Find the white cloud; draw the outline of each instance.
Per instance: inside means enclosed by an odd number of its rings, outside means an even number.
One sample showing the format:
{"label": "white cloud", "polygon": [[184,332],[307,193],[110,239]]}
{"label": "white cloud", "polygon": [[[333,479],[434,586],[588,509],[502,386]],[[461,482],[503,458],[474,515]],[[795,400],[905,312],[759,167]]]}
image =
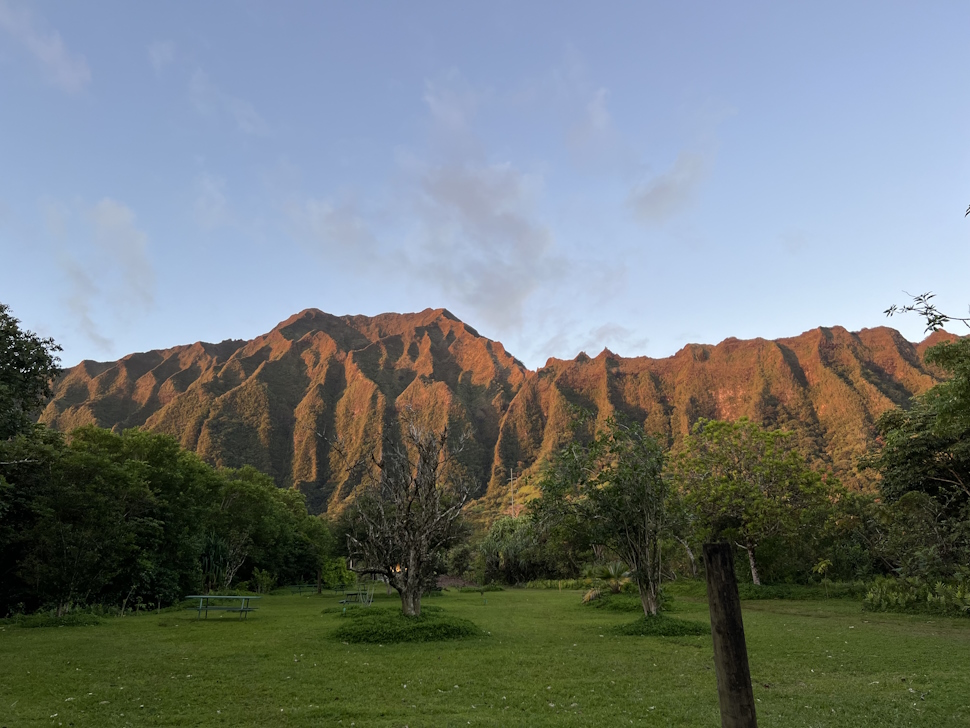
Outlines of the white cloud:
{"label": "white cloud", "polygon": [[147,234],[135,226],[135,213],[123,204],[110,198],[104,198],[94,206],[90,212],[90,218],[93,225],[95,242],[107,257],[118,265],[123,279],[122,288],[133,298],[147,307],[152,306],[154,299],[155,275],[147,254],[148,242]]}
{"label": "white cloud", "polygon": [[175,58],[175,46],[174,42],[168,41],[157,41],[150,44],[147,49],[149,61],[156,74],[160,74],[164,67],[174,62]]}
{"label": "white cloud", "polygon": [[58,262],[68,279],[68,293],[66,301],[69,311],[75,316],[80,332],[100,350],[106,353],[110,353],[114,343],[102,334],[94,321],[92,311],[94,302],[100,292],[88,272],[68,253],[62,251]]}
{"label": "white cloud", "polygon": [[148,256],[149,239],[146,233],[137,226],[134,212],[116,199],[105,198],[93,206],[67,205],[51,199],[43,208],[45,223],[57,253],[54,259],[66,279],[63,289],[64,301],[80,332],[100,350],[109,354],[113,353],[113,341],[103,334],[100,324],[113,321],[129,322],[132,311],[150,308],[154,303],[155,273]]}
{"label": "white cloud", "polygon": [[706,179],[709,171],[709,164],[706,157],[698,153],[684,151],[680,153],[670,169],[634,189],[628,199],[628,203],[637,217],[643,222],[652,223],[664,222],[683,210],[692,199],[701,183]]}
{"label": "white cloud", "polygon": [[198,68],[192,75],[189,82],[189,90],[190,96],[199,113],[205,116],[213,116],[226,115],[234,121],[238,130],[244,133],[260,136],[269,134],[270,128],[268,124],[259,114],[251,103],[243,99],[227,94],[213,84],[206,73]]}
{"label": "white cloud", "polygon": [[427,105],[435,123],[443,129],[451,131],[463,131],[467,129],[485,95],[475,90],[455,68],[437,80],[426,80],[423,99]]}
{"label": "white cloud", "polygon": [[417,248],[411,252],[412,274],[435,285],[447,296],[474,310],[487,323],[502,327],[521,325],[525,301],[546,282],[561,272],[562,262],[557,258],[552,231],[538,219],[534,209],[533,198],[541,187],[541,179],[521,173],[510,164],[477,165],[456,163],[428,169],[420,180],[416,208],[419,224]]}
{"label": "white cloud", "polygon": [[78,93],[84,89],[91,80],[91,72],[84,57],[70,52],[56,30],[45,31],[38,28],[29,10],[16,8],[6,0],[0,0],[0,28],[22,44],[42,65],[50,81],[69,93]]}
{"label": "white cloud", "polygon": [[298,236],[312,243],[316,251],[323,254],[329,259],[337,258],[356,267],[381,267],[388,257],[354,202],[350,200],[335,202],[330,200],[309,198],[301,203],[287,205],[288,217]]}
{"label": "white cloud", "polygon": [[225,192],[225,178],[203,173],[196,179],[195,216],[196,220],[200,226],[206,229],[212,229],[231,223],[227,198]]}

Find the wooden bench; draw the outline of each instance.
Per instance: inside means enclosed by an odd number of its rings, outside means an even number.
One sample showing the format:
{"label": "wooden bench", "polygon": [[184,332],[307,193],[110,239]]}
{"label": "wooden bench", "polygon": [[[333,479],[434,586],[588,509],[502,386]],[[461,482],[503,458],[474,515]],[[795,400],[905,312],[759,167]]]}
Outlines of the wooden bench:
{"label": "wooden bench", "polygon": [[[197,611],[197,619],[208,616],[208,611],[219,611],[234,612],[238,613],[241,619],[248,617],[248,613],[256,610],[256,607],[251,606],[251,601],[261,598],[257,596],[241,595],[190,595],[185,599],[199,600],[198,606],[188,608],[188,611]],[[234,600],[239,601],[239,606],[229,605],[212,604],[212,600]]]}

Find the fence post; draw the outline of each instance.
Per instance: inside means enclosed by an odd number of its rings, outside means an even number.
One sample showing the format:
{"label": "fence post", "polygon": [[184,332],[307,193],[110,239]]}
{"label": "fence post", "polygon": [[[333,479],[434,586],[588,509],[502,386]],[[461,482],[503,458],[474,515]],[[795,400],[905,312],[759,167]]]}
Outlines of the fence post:
{"label": "fence post", "polygon": [[756,715],[737,584],[735,578],[733,555],[729,543],[710,543],[702,545],[706,569],[707,587],[722,728],[757,728]]}

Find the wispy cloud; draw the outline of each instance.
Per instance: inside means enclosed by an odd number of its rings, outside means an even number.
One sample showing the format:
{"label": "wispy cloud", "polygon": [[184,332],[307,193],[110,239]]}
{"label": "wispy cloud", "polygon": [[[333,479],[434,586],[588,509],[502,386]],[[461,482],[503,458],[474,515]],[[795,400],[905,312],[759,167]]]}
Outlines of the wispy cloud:
{"label": "wispy cloud", "polygon": [[151,309],[154,303],[155,287],[155,272],[148,254],[149,237],[137,224],[135,213],[121,202],[107,197],[91,206],[78,203],[67,205],[54,200],[47,201],[43,209],[47,230],[57,252],[54,259],[65,279],[63,290],[64,301],[80,332],[101,351],[112,354],[113,341],[103,333],[102,324],[128,320],[132,311]]}
{"label": "wispy cloud", "polygon": [[708,176],[710,166],[707,157],[699,153],[686,151],[680,153],[669,169],[639,185],[632,191],[627,202],[639,220],[648,223],[663,223],[687,207],[701,184]]}
{"label": "wispy cloud", "polygon": [[58,261],[68,280],[66,302],[69,310],[76,319],[79,331],[101,351],[110,354],[113,344],[112,340],[102,334],[93,317],[93,304],[100,292],[92,277],[73,256],[63,250]]}
{"label": "wispy cloud", "polygon": [[617,128],[609,107],[610,93],[607,88],[601,87],[583,95],[585,101],[578,116],[578,121],[569,128],[566,137],[566,146],[574,163],[584,172],[591,172],[630,179],[640,167],[639,155]]}
{"label": "wispy cloud", "polygon": [[246,134],[261,136],[269,134],[271,128],[250,102],[226,93],[212,83],[207,74],[198,68],[189,79],[189,94],[198,112],[205,116],[215,116],[224,115],[232,119],[238,130]]}
{"label": "wispy cloud", "polygon": [[148,243],[148,235],[136,226],[136,218],[134,212],[123,204],[110,198],[104,198],[91,209],[90,218],[93,225],[95,242],[110,260],[114,261],[120,269],[122,280],[122,288],[128,293],[127,297],[140,303],[149,308],[154,302],[155,274],[147,253]]}
{"label": "wispy cloud", "polygon": [[91,72],[84,57],[70,52],[57,30],[44,30],[27,9],[15,7],[6,0],[0,0],[0,28],[25,47],[41,64],[50,82],[71,94],[80,93],[91,81]]}
{"label": "wispy cloud", "polygon": [[561,358],[571,358],[580,352],[584,352],[591,356],[595,356],[605,349],[624,356],[643,356],[650,339],[636,330],[614,322],[610,322],[593,328],[585,329],[574,322],[557,321],[558,329],[555,334],[540,344],[536,349]]}
{"label": "wispy cloud", "polygon": [[287,204],[286,209],[290,224],[297,236],[310,242],[316,251],[331,260],[337,260],[357,268],[378,268],[388,261],[388,251],[383,247],[353,200],[334,201],[327,199],[309,198],[302,202]]}
{"label": "wispy cloud", "polygon": [[410,254],[412,274],[428,283],[435,283],[449,299],[457,301],[482,316],[485,322],[499,327],[516,326],[521,323],[525,303],[541,286],[561,272],[562,264],[556,252],[552,231],[538,219],[532,200],[541,188],[541,178],[524,174],[510,164],[455,164],[429,168],[420,178],[416,208],[418,223],[417,247]]}
{"label": "wispy cloud", "polygon": [[195,181],[195,201],[194,210],[197,223],[204,229],[212,229],[229,224],[231,221],[225,189],[226,179],[203,172]]}
{"label": "wispy cloud", "polygon": [[155,41],[149,45],[147,50],[149,62],[156,74],[160,74],[164,67],[174,62],[175,58],[175,46],[174,42],[168,41]]}
{"label": "wispy cloud", "polygon": [[452,69],[439,78],[426,80],[423,98],[428,107],[432,120],[442,129],[452,131],[465,131],[469,129],[471,121],[481,104],[488,94],[472,87],[457,69]]}

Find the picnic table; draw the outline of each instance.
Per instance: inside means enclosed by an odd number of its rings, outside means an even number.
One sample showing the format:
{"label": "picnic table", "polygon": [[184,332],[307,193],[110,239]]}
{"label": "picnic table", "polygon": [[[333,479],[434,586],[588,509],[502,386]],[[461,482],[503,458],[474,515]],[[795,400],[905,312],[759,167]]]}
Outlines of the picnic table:
{"label": "picnic table", "polygon": [[292,594],[298,594],[302,595],[305,590],[312,593],[316,593],[318,588],[317,584],[295,584],[288,587]]}
{"label": "picnic table", "polygon": [[368,607],[372,603],[375,586],[373,582],[368,583],[360,583],[344,590],[344,599],[340,600],[340,603],[344,604],[356,602]]}
{"label": "picnic table", "polygon": [[[190,595],[185,599],[199,600],[198,607],[190,607],[189,611],[197,611],[197,618],[201,618],[203,613],[207,619],[208,611],[217,611],[238,612],[240,618],[247,618],[250,611],[255,611],[256,607],[251,606],[251,601],[261,597],[246,595]],[[225,605],[211,603],[211,601],[239,601],[239,606],[233,604]]]}

